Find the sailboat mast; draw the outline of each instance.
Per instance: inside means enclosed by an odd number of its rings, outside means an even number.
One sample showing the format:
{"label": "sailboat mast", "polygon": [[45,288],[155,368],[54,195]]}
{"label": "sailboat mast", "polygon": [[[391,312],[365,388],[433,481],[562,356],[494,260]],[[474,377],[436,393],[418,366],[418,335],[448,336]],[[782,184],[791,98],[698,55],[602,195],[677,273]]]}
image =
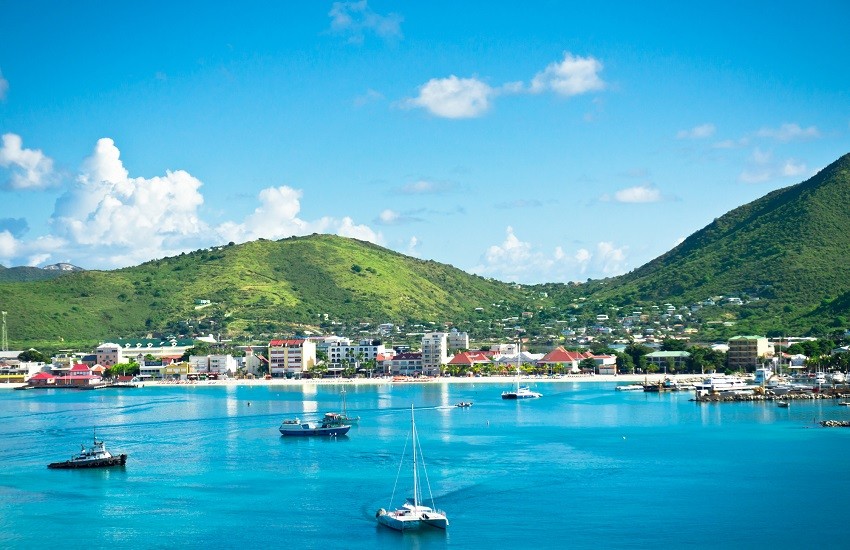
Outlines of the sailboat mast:
{"label": "sailboat mast", "polygon": [[519,390],[520,383],[521,363],[521,340],[517,340],[517,368],[516,387],[517,393]]}
{"label": "sailboat mast", "polygon": [[413,492],[414,506],[419,507],[419,490],[416,459],[417,443],[416,428],[414,418],[414,408],[411,404],[411,420],[412,430],[413,460]]}

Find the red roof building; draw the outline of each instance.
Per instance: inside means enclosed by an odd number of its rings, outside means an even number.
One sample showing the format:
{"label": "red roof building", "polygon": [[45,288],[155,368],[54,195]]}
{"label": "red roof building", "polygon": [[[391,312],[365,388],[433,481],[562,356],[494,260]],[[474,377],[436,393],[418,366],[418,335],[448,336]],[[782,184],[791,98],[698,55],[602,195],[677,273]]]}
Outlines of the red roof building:
{"label": "red roof building", "polygon": [[573,372],[579,372],[579,364],[583,359],[593,358],[593,354],[589,351],[583,352],[569,351],[560,346],[545,355],[536,363],[541,366],[547,366],[562,365],[569,368]]}

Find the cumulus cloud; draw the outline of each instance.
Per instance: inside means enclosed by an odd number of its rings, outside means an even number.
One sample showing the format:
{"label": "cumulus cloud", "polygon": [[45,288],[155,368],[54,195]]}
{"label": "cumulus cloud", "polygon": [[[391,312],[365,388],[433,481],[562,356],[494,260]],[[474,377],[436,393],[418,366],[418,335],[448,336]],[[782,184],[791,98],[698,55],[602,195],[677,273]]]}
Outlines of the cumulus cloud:
{"label": "cumulus cloud", "polygon": [[0,220],[0,231],[7,231],[17,238],[19,238],[26,234],[29,229],[27,220],[23,218],[4,218]]}
{"label": "cumulus cloud", "polygon": [[488,84],[475,78],[458,78],[455,74],[447,78],[433,78],[420,87],[418,96],[404,101],[403,106],[424,108],[438,117],[457,119],[464,118],[473,118],[483,115],[490,107],[490,102],[495,92]]}
{"label": "cumulus cloud", "polygon": [[84,255],[94,254],[92,261],[112,267],[147,260],[162,254],[181,251],[187,239],[202,234],[206,227],[196,212],[203,202],[200,180],[181,170],[167,171],[165,175],[151,178],[130,177],[120,158],[120,152],[111,139],[102,137],[97,143],[93,153],[83,164],[82,170],[74,186],[58,199],[51,224],[55,236],[66,240],[71,247],[87,248],[79,252]]}
{"label": "cumulus cloud", "polygon": [[564,52],[564,58],[559,62],[553,62],[542,71],[536,74],[531,81],[530,90],[533,94],[545,91],[552,91],[563,96],[572,96],[604,89],[606,85],[599,75],[603,68],[602,63],[593,57],[585,57],[575,56],[568,52]]}
{"label": "cumulus cloud", "polygon": [[[325,217],[312,221],[299,219],[301,191],[287,186],[265,188],[258,193],[259,206],[241,222],[226,222],[213,229],[202,220],[199,211],[205,201],[201,193],[202,182],[184,170],[167,170],[165,175],[148,178],[130,176],[121,159],[121,152],[111,138],[103,138],[98,141],[91,155],[83,161],[78,178],[57,200],[49,222],[51,233],[27,240],[18,238],[28,231],[27,220],[10,218],[0,219],[0,260],[20,265],[21,260],[32,266],[49,261],[65,261],[91,269],[123,267],[201,247],[206,247],[230,241],[244,241],[259,238],[273,239],[313,233],[331,233],[381,244],[383,236],[364,225],[358,224],[350,217],[337,218]],[[18,136],[6,135],[3,159],[42,158],[23,155]]]}
{"label": "cumulus cloud", "polygon": [[704,139],[713,136],[717,128],[712,123],[706,123],[687,130],[682,130],[677,133],[677,139]]}
{"label": "cumulus cloud", "polygon": [[0,101],[4,100],[9,88],[9,84],[7,80],[3,76],[2,71],[0,71]]}
{"label": "cumulus cloud", "polygon": [[613,200],[622,203],[647,203],[658,202],[663,200],[659,189],[650,186],[644,185],[640,185],[619,190],[614,193]]}
{"label": "cumulus cloud", "polygon": [[407,108],[424,108],[436,116],[454,119],[481,117],[490,109],[494,98],[500,95],[527,93],[537,94],[548,91],[565,96],[572,96],[605,89],[606,83],[598,76],[603,67],[601,62],[592,57],[573,56],[570,52],[565,52],[562,61],[552,63],[534,76],[528,85],[521,81],[511,81],[494,87],[477,78],[460,78],[454,75],[444,78],[433,78],[419,88],[417,97],[401,101],[400,106]]}
{"label": "cumulus cloud", "polygon": [[53,184],[56,176],[53,171],[53,161],[39,150],[22,148],[22,138],[16,134],[7,133],[2,136],[2,147],[0,147],[0,167],[10,169],[10,177],[5,185],[9,188],[18,190],[31,189],[42,189]]}
{"label": "cumulus cloud", "polygon": [[398,39],[402,38],[401,24],[403,20],[403,16],[393,13],[385,15],[380,15],[369,8],[366,0],[354,2],[334,2],[328,15],[331,19],[331,31],[348,36],[349,43],[363,43],[366,33],[372,33],[384,39]]}
{"label": "cumulus cloud", "polygon": [[549,253],[542,251],[531,243],[523,241],[517,237],[512,227],[507,227],[505,240],[500,244],[489,246],[482,256],[480,264],[474,267],[471,271],[480,275],[493,277],[505,281],[512,281],[530,284],[536,283],[558,281],[562,282],[578,280],[589,277],[604,277],[623,273],[627,268],[626,249],[606,241],[598,243],[591,250],[580,248],[570,254],[561,247],[556,247]]}
{"label": "cumulus cloud", "polygon": [[315,221],[307,221],[298,217],[301,207],[302,191],[286,186],[262,189],[258,197],[260,205],[240,223],[226,221],[215,229],[223,242],[245,242],[259,238],[274,239],[318,233],[332,233],[342,236],[349,237],[381,244],[382,240],[381,235],[371,230],[368,226],[355,224],[349,216],[339,219],[324,217]]}
{"label": "cumulus cloud", "polygon": [[777,128],[763,128],[756,132],[757,137],[774,139],[781,142],[787,142],[795,140],[803,140],[812,139],[820,137],[820,133],[814,125],[804,129],[795,123],[786,123]]}
{"label": "cumulus cloud", "polygon": [[419,247],[420,243],[419,239],[415,236],[412,236],[409,240],[407,244],[406,250],[406,254],[411,256],[418,257],[420,253]]}

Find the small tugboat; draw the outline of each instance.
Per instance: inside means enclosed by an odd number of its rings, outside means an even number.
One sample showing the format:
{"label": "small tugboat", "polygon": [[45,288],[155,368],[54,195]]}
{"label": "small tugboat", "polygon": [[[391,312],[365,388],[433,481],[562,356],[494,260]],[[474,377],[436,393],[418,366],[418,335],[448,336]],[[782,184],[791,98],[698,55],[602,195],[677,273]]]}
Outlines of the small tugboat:
{"label": "small tugboat", "polygon": [[284,420],[279,429],[283,436],[320,436],[324,435],[333,436],[345,435],[349,430],[351,426],[344,424],[324,422],[320,424],[316,424],[311,422],[302,422],[297,418],[293,420]]}
{"label": "small tugboat", "polygon": [[93,446],[87,449],[82,445],[80,452],[69,460],[60,462],[50,463],[47,468],[54,469],[103,468],[101,467],[124,466],[127,458],[127,454],[114,455],[107,450],[103,441],[98,441],[95,434],[93,441]]}

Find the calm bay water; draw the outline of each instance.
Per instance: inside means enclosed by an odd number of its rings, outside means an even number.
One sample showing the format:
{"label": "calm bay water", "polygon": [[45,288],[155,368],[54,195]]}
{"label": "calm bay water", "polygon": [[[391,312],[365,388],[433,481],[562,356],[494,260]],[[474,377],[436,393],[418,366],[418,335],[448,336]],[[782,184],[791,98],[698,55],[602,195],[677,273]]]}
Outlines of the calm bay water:
{"label": "calm bay water", "polygon": [[[850,526],[843,501],[850,492],[850,428],[820,428],[813,420],[850,418],[850,411],[832,401],[793,402],[787,410],[763,403],[701,404],[690,402],[691,393],[652,394],[613,391],[613,384],[557,382],[536,385],[543,399],[515,402],[500,400],[500,392],[511,384],[400,384],[381,386],[345,386],[349,412],[362,418],[343,438],[282,438],[276,428],[284,417],[308,418],[341,408],[340,386],[198,386],[89,391],[0,391],[0,548],[169,547],[239,548],[251,545],[299,548],[493,548],[506,545],[522,548],[642,548],[662,546],[704,548],[847,548]],[[449,530],[401,534],[376,525],[374,510],[388,506],[409,427],[409,405],[415,404],[418,431],[436,504],[451,518]],[[86,471],[47,470],[46,463],[71,457],[81,443],[90,444],[93,425],[112,451],[129,453],[127,468]],[[410,480],[402,475],[396,495],[409,493]],[[462,400],[475,402],[468,410],[452,406]]]}

